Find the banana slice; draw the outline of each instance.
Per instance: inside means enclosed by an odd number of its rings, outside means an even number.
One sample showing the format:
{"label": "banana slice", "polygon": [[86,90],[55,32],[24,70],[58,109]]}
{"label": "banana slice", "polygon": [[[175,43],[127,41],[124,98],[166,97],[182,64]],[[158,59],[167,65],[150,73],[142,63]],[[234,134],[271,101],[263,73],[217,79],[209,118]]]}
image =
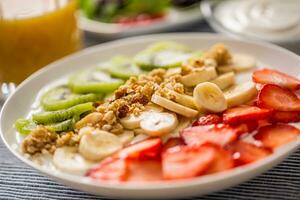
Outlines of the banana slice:
{"label": "banana slice", "polygon": [[164,109],[162,107],[155,104],[147,104],[149,105],[145,106],[145,111],[141,112],[140,115],[137,115],[131,114],[125,117],[120,119],[120,123],[122,124],[124,128],[131,130],[136,129],[140,127],[140,123],[144,116],[148,115],[149,113],[151,114],[153,112],[163,112]]}
{"label": "banana slice", "polygon": [[120,119],[120,123],[121,123],[123,127],[130,130],[135,129],[140,127],[140,123],[141,119],[140,115],[137,116],[133,114],[131,114],[125,117]]}
{"label": "banana slice", "polygon": [[169,134],[163,135],[162,137],[162,141],[165,142],[170,138],[179,137],[180,135],[180,131],[189,126],[190,126],[191,122],[191,119],[185,117],[181,117],[179,120],[179,122],[176,128]]}
{"label": "banana slice", "polygon": [[125,130],[123,133],[118,135],[118,136],[120,140],[123,145],[126,145],[130,143],[134,137],[134,132],[132,131]]}
{"label": "banana slice", "polygon": [[[130,143],[130,144],[134,144],[140,142],[149,138],[149,136],[145,134],[139,134],[137,135],[136,135]],[[142,130],[141,128],[140,130]]]}
{"label": "banana slice", "polygon": [[233,54],[232,59],[232,68],[237,72],[245,71],[255,67],[256,65],[256,59],[253,57],[248,55],[242,54]]}
{"label": "banana slice", "polygon": [[205,67],[201,69],[201,70],[193,72],[184,76],[181,78],[181,82],[186,86],[188,87],[192,87],[202,82],[208,81],[217,77],[217,73],[215,68],[213,67]]}
{"label": "banana slice", "polygon": [[180,104],[184,106],[186,106],[190,108],[197,109],[196,104],[195,106],[194,98],[191,96],[183,94],[181,94],[173,90],[169,89],[166,88],[166,89],[169,93],[175,97],[175,101]]}
{"label": "banana slice", "polygon": [[175,129],[178,123],[177,116],[174,114],[169,113],[165,112],[159,112],[161,113],[156,112],[152,112],[152,113],[144,117],[141,121],[140,125],[142,130],[144,130],[147,135],[152,136],[160,136],[170,132]]}
{"label": "banana slice", "polygon": [[85,134],[81,137],[79,147],[79,151],[82,156],[89,160],[98,161],[108,156],[121,149],[123,145],[122,144],[120,139],[115,135],[111,133],[104,131],[96,129],[90,134]]}
{"label": "banana slice", "polygon": [[161,96],[153,94],[151,100],[152,102],[161,106],[168,110],[169,110],[184,116],[187,117],[196,117],[198,113],[198,111],[187,107],[180,104],[174,102]]}
{"label": "banana slice", "polygon": [[90,134],[95,130],[95,128],[88,126],[84,126],[86,127],[81,128],[78,133],[81,138],[83,135]]}
{"label": "banana slice", "polygon": [[232,64],[228,65],[221,66],[217,68],[217,71],[220,73],[225,73],[233,71],[237,72],[241,72],[246,71],[250,69],[255,67],[256,65],[256,61],[254,57],[248,55],[242,54],[234,54],[232,57]]}
{"label": "banana slice", "polygon": [[229,66],[223,66],[217,67],[217,69],[218,73],[222,74],[230,72],[233,72],[234,70],[234,69],[231,65]]}
{"label": "banana slice", "polygon": [[216,84],[209,82],[205,82],[197,85],[194,90],[193,94],[195,101],[197,107],[198,105],[201,109],[204,108],[209,111],[214,112],[220,112],[224,111],[227,107],[227,103],[224,94]]}
{"label": "banana slice", "polygon": [[209,81],[215,84],[222,90],[229,87],[230,86],[234,84],[235,80],[235,76],[234,72],[230,72],[223,74],[219,76],[215,79],[211,81]]}
{"label": "banana slice", "polygon": [[88,161],[83,157],[79,154],[76,147],[62,147],[56,149],[53,156],[53,162],[56,167],[61,170],[65,172],[72,173],[80,175],[80,174],[84,174],[93,164],[92,162]]}
{"label": "banana slice", "polygon": [[164,108],[155,104],[154,104],[150,102],[151,103],[148,103],[145,107],[145,111],[150,111],[163,112],[164,110]]}
{"label": "banana slice", "polygon": [[253,99],[257,94],[257,90],[254,83],[250,81],[248,82],[246,82],[233,86],[226,91],[225,90],[224,95],[228,105],[228,107],[231,107],[243,104]]}

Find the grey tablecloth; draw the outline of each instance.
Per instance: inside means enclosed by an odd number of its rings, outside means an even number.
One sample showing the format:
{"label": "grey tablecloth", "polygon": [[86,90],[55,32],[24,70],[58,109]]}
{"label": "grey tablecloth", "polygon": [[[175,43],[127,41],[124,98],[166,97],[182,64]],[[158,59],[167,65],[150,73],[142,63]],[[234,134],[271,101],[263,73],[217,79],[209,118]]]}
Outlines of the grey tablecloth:
{"label": "grey tablecloth", "polygon": [[[30,168],[14,157],[5,147],[0,140],[0,199],[21,199],[69,199],[73,200],[80,199],[106,199],[103,197],[99,197],[75,190],[57,183],[47,178],[35,170]],[[294,200],[300,200],[300,149],[281,164],[268,172],[248,182],[232,188],[216,193],[200,197],[194,197],[194,199],[206,199],[245,200],[281,199]],[[204,23],[198,23],[178,31],[201,31],[208,32],[212,30]],[[98,43],[96,38],[88,37],[86,40],[86,45],[90,46]]]}

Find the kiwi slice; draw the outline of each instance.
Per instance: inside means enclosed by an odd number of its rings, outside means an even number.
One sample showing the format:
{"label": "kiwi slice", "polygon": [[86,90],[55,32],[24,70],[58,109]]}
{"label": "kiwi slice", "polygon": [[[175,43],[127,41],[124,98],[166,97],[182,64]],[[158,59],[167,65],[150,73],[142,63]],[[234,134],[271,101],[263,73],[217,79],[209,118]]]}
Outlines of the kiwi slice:
{"label": "kiwi slice", "polygon": [[21,118],[21,119],[16,120],[15,125],[16,130],[20,133],[26,135],[30,133],[36,126],[36,124],[30,120]]}
{"label": "kiwi slice", "polygon": [[71,118],[73,119],[69,119],[58,123],[51,124],[44,126],[49,130],[55,132],[60,132],[64,131],[73,130],[74,128],[74,126],[77,120],[75,119],[77,118]]}
{"label": "kiwi slice", "polygon": [[156,43],[150,46],[143,51],[137,54],[134,59],[134,63],[142,69],[147,70],[151,70],[155,68],[171,68],[178,67],[185,61],[190,57],[190,49],[189,49],[185,46],[172,42],[159,42],[161,43]]}
{"label": "kiwi slice", "polygon": [[69,86],[73,92],[78,93],[108,93],[113,91],[118,88],[122,83],[123,85],[123,80],[119,79],[113,78],[108,74],[100,70],[84,70],[86,71],[81,71],[71,76],[69,80]]}
{"label": "kiwi slice", "polygon": [[50,90],[43,95],[41,99],[41,103],[44,110],[48,111],[52,111],[64,109],[74,106],[78,104],[89,102],[94,102],[99,100],[104,96],[101,94],[91,94],[93,93],[87,94],[75,94],[66,86],[60,86]]}
{"label": "kiwi slice", "polygon": [[88,103],[79,104],[69,108],[61,110],[44,112],[45,113],[33,114],[32,117],[33,121],[37,123],[38,124],[50,124],[58,122],[61,122],[65,120],[73,118],[75,116],[79,116],[83,113],[84,113],[93,109],[93,103],[90,102]]}
{"label": "kiwi slice", "polygon": [[113,57],[110,61],[103,64],[102,67],[105,70],[113,77],[115,78],[119,78],[125,80],[129,79],[132,76],[136,76],[142,73],[142,70],[138,67],[136,65],[132,64],[132,59],[129,58],[125,56],[115,56],[117,57]]}

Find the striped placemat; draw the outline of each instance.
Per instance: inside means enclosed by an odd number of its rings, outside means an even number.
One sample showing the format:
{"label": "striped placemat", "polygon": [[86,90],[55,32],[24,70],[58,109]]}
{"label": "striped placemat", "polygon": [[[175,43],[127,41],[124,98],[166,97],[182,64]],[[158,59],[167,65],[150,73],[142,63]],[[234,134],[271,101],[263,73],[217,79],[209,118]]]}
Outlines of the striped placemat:
{"label": "striped placemat", "polygon": [[[67,199],[71,200],[88,199],[107,199],[103,197],[99,197],[66,187],[51,180],[41,174],[37,171],[24,164],[16,158],[9,152],[1,141],[0,144],[0,200],[14,200],[35,199],[39,200],[54,199]],[[300,149],[281,164],[268,172],[248,182],[226,190],[201,197],[196,197],[193,199],[230,200],[251,200],[274,199],[300,200]]]}

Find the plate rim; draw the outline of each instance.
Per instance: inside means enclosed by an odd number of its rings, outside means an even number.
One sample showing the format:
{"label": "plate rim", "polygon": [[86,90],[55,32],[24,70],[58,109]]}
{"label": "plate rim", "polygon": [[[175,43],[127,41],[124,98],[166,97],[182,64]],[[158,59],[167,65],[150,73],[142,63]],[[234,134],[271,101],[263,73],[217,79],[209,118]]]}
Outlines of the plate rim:
{"label": "plate rim", "polygon": [[[7,105],[10,100],[24,85],[29,84],[31,80],[33,80],[41,74],[47,73],[48,70],[55,70],[55,68],[59,68],[63,63],[68,62],[78,56],[85,56],[95,51],[100,48],[106,48],[116,46],[120,43],[128,43],[135,42],[138,40],[144,40],[148,38],[160,39],[163,40],[167,36],[172,39],[183,37],[203,37],[214,38],[237,41],[250,44],[249,43],[261,46],[265,46],[269,47],[293,57],[300,61],[300,57],[294,53],[270,43],[244,40],[233,38],[219,34],[191,32],[192,33],[169,33],[153,34],[120,39],[113,41],[100,44],[87,48],[58,60],[35,72],[19,85],[15,93],[9,97],[3,106],[0,116],[0,134],[3,142],[10,152],[20,160],[32,168],[41,172],[47,176],[60,180],[68,181],[93,187],[98,187],[110,189],[125,190],[133,191],[138,190],[159,190],[183,188],[206,184],[210,184],[235,177],[248,172],[254,172],[269,164],[276,165],[289,154],[296,150],[296,148],[300,146],[300,139],[294,141],[280,149],[279,151],[264,159],[248,165],[244,167],[236,168],[234,170],[211,175],[207,175],[204,177],[196,177],[189,180],[176,181],[165,184],[167,182],[160,182],[140,184],[132,183],[111,184],[103,183],[91,180],[85,177],[79,179],[78,176],[56,171],[53,173],[50,169],[46,169],[36,164],[14,150],[12,146],[8,144],[3,132],[2,127],[4,123],[3,114],[7,108]],[[255,174],[254,177],[262,172]],[[275,164],[271,163],[275,161]]]}

